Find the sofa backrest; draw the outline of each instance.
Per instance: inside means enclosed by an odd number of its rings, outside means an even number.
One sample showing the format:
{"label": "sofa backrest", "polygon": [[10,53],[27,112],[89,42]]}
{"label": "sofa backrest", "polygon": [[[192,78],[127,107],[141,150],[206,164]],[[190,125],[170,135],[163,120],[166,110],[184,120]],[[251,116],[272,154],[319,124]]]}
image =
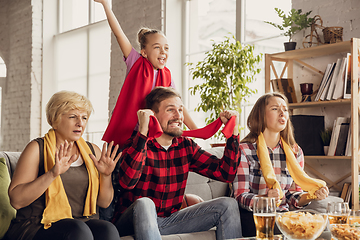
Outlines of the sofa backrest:
{"label": "sofa backrest", "polygon": [[0,158],[5,158],[7,167],[8,167],[9,174],[11,179],[15,170],[16,165],[21,154],[21,152],[10,152],[0,151]]}
{"label": "sofa backrest", "polygon": [[[225,196],[229,196],[229,184],[213,180],[190,171],[189,175],[185,193],[190,193],[198,195],[206,201],[218,197]],[[20,156],[21,152],[8,152],[0,151],[0,158],[2,157],[6,159],[6,164],[7,164],[10,176],[12,178],[16,165]],[[205,149],[210,153],[220,158],[223,156],[224,147],[219,147],[217,148]]]}
{"label": "sofa backrest", "polygon": [[[187,184],[185,194],[189,193],[199,195],[204,201],[209,200],[218,197],[225,196],[229,196],[229,184],[211,179],[200,175],[190,171]],[[215,147],[217,148],[204,149],[208,152],[214,155],[219,158],[222,158],[224,149],[223,147]]]}

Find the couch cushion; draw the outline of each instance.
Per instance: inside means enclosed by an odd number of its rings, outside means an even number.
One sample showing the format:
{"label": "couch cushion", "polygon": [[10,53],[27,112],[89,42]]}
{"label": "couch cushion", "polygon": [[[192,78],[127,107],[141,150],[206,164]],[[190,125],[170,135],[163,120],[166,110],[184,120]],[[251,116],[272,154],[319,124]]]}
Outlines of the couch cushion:
{"label": "couch cushion", "polygon": [[0,158],[5,158],[7,167],[8,167],[9,174],[11,179],[15,170],[16,165],[21,154],[21,152],[0,152]]}
{"label": "couch cushion", "polygon": [[8,189],[10,182],[10,178],[8,170],[6,163],[6,161],[4,158],[0,158],[0,211],[0,239],[4,236],[9,226],[12,219],[15,218],[16,212],[14,208],[10,205],[10,203],[8,195]]}
{"label": "couch cushion", "polygon": [[326,209],[329,202],[343,202],[343,199],[339,197],[333,196],[329,196],[325,199],[321,200],[313,200],[309,205],[304,208],[306,209],[310,209],[315,210],[322,213],[326,213]]}
{"label": "couch cushion", "polygon": [[[193,172],[190,172],[189,175],[185,192],[186,194],[188,193],[195,194],[199,196],[206,201],[206,200],[210,200],[217,197],[225,196],[229,196],[229,189],[228,184],[205,177]],[[204,149],[208,152],[214,155],[219,158],[222,158],[224,150],[224,147],[215,147],[217,148]]]}

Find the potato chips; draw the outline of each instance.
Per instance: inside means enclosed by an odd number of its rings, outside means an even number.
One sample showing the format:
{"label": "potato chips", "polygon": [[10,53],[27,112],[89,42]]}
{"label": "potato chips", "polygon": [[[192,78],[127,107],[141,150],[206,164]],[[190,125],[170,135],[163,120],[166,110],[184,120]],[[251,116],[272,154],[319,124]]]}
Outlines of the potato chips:
{"label": "potato chips", "polygon": [[315,234],[319,234],[319,231],[323,230],[325,224],[325,220],[322,215],[307,213],[309,212],[287,212],[280,215],[277,220],[278,227],[288,235],[293,239],[312,239]]}
{"label": "potato chips", "polygon": [[359,240],[360,238],[360,229],[359,229],[356,227],[351,227],[350,225],[346,224],[335,224],[331,226],[331,232],[333,236],[339,240]]}

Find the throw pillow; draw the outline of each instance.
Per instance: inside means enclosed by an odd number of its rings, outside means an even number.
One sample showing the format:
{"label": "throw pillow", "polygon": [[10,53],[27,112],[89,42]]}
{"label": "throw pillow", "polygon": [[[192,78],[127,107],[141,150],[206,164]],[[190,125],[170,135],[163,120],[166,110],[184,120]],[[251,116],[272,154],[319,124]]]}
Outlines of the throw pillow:
{"label": "throw pillow", "polygon": [[10,182],[10,178],[5,159],[4,158],[0,158],[0,210],[0,239],[2,239],[9,227],[11,220],[15,218],[16,212],[16,211],[10,204],[10,202],[8,194],[8,189]]}

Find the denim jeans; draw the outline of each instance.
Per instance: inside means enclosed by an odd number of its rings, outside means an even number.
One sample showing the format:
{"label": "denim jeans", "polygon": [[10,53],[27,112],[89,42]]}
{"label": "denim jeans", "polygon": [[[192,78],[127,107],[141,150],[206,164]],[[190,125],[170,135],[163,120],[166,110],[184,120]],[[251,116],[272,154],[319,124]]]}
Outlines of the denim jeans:
{"label": "denim jeans", "polygon": [[235,199],[226,197],[223,197],[203,202],[186,208],[172,214],[168,217],[163,218],[157,216],[154,203],[148,198],[141,198],[134,202],[121,216],[115,224],[119,231],[121,236],[131,235],[134,234],[136,240],[161,240],[161,235],[165,235],[206,231],[216,226],[216,236],[217,240],[236,238],[242,238],[240,215],[238,205]]}
{"label": "denim jeans", "polygon": [[161,236],[158,227],[157,220],[157,215],[155,205],[151,199],[145,197],[136,200],[129,208],[127,208],[117,221],[115,225],[119,232],[120,236],[134,235],[135,240],[161,240]]}

